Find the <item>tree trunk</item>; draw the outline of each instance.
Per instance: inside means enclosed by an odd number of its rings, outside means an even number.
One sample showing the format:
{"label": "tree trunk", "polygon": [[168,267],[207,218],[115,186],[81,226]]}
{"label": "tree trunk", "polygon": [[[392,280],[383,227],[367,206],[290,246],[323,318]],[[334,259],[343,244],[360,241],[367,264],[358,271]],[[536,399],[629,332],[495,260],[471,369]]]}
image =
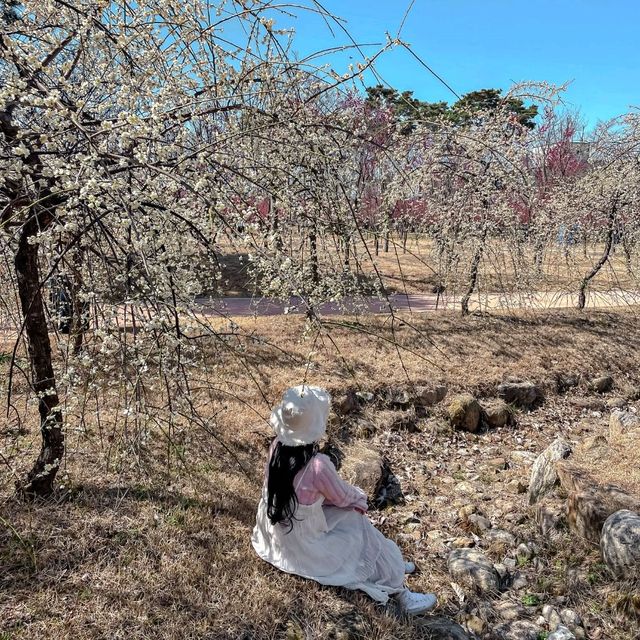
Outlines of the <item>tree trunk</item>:
{"label": "tree trunk", "polygon": [[615,216],[617,205],[613,204],[609,215],[607,233],[604,250],[601,257],[591,270],[583,279],[579,289],[578,308],[583,310],[586,305],[586,290],[590,282],[599,272],[609,258],[613,244],[615,220]]}
{"label": "tree trunk", "polygon": [[82,349],[84,335],[88,328],[88,305],[84,302],[80,300],[80,293],[82,285],[81,274],[82,252],[79,250],[73,252],[72,261],[72,272],[70,282],[70,289],[72,310],[71,319],[70,339],[72,342],[72,351],[74,355],[78,355]]}
{"label": "tree trunk", "polygon": [[54,480],[64,455],[64,439],[62,415],[56,388],[52,362],[51,347],[41,292],[38,262],[38,244],[29,242],[36,236],[37,224],[34,217],[23,229],[15,257],[15,267],[19,294],[24,321],[32,372],[32,387],[39,397],[40,426],[42,438],[41,451],[25,482],[17,488],[27,497],[46,497],[52,493]]}
{"label": "tree trunk", "polygon": [[487,231],[485,230],[482,235],[475,253],[472,260],[470,272],[468,289],[462,299],[461,304],[462,315],[468,315],[469,311],[469,304],[470,298],[476,288],[478,277],[479,264],[483,254]]}
{"label": "tree trunk", "polygon": [[310,250],[311,271],[312,281],[313,285],[317,286],[319,283],[319,271],[318,266],[317,243],[317,238],[315,226],[309,234]]}
{"label": "tree trunk", "polygon": [[544,240],[538,237],[535,241],[534,248],[534,264],[536,268],[536,272],[538,276],[541,276],[543,272],[544,256],[544,246],[545,248]]}
{"label": "tree trunk", "polygon": [[275,239],[275,246],[278,251],[282,251],[283,243],[281,235],[279,231],[279,224],[277,212],[276,197],[272,195],[269,201],[269,213],[271,220],[271,225],[272,233]]}
{"label": "tree trunk", "polygon": [[622,238],[622,243],[623,249],[625,256],[625,261],[628,274],[630,277],[634,277],[632,257],[629,239],[625,233]]}
{"label": "tree trunk", "polygon": [[389,252],[390,239],[391,229],[391,225],[392,221],[390,212],[386,214],[384,233],[384,252],[387,253]]}

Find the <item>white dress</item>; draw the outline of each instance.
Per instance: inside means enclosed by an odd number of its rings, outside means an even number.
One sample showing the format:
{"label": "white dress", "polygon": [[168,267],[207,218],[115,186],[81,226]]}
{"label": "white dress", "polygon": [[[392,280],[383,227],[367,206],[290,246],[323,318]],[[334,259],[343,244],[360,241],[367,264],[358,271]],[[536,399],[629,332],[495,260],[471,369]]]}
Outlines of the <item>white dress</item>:
{"label": "white dress", "polygon": [[[261,558],[283,571],[314,580],[322,584],[361,590],[380,603],[386,603],[390,595],[404,591],[404,562],[398,546],[386,537],[373,526],[367,516],[352,509],[324,505],[325,498],[321,497],[311,505],[298,504],[294,515],[293,528],[280,523],[272,525],[267,515],[267,489],[265,483],[258,508],[256,522],[252,537],[253,547]],[[301,478],[296,484],[296,491],[300,483]]]}

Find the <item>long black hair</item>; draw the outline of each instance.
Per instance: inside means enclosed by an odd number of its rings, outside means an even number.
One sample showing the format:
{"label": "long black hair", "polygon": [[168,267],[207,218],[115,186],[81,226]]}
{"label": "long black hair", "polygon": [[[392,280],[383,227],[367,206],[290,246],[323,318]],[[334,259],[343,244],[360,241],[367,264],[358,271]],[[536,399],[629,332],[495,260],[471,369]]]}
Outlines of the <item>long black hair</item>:
{"label": "long black hair", "polygon": [[278,441],[274,449],[269,463],[268,480],[267,487],[268,491],[267,514],[272,524],[282,523],[289,526],[289,532],[293,527],[294,513],[298,503],[294,485],[294,479],[296,475],[311,459],[318,451],[318,443],[296,446],[287,446]]}

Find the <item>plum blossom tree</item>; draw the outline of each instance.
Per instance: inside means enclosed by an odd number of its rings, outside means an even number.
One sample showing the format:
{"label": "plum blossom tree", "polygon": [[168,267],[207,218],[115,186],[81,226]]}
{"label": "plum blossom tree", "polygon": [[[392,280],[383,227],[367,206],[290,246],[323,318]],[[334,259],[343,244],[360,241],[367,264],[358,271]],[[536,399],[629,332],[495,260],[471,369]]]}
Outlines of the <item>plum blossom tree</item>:
{"label": "plum blossom tree", "polygon": [[[181,321],[197,294],[223,277],[212,238],[221,233],[238,246],[255,245],[250,226],[240,226],[257,195],[270,194],[282,208],[295,211],[307,202],[301,195],[318,187],[326,157],[338,157],[346,135],[321,116],[322,101],[349,78],[327,75],[289,57],[286,34],[275,29],[276,12],[267,1],[140,0],[134,4],[110,0],[24,0],[18,8],[5,3],[0,39],[0,239],[5,255],[13,255],[13,273],[4,284],[17,289],[21,317],[19,331],[28,345],[31,387],[37,399],[42,440],[39,456],[19,488],[25,496],[46,496],[53,491],[55,477],[63,459],[65,422],[59,390],[61,381],[71,390],[83,366],[95,372],[95,354],[82,353],[87,309],[92,307],[94,352],[116,354],[129,389],[125,413],[141,407],[140,370],[150,365],[127,332],[147,331],[160,350],[161,360],[155,363],[166,384],[184,374],[194,351]],[[54,360],[46,292],[54,277],[70,284],[73,348],[61,365]],[[187,378],[168,394],[174,412],[181,395],[189,396]],[[315,206],[329,207],[341,194],[323,192],[324,203],[315,193]],[[144,328],[136,310],[148,307]],[[223,30],[233,24],[232,33],[249,34],[235,37]],[[297,283],[305,274],[291,271]],[[267,139],[269,152],[259,151]]]}
{"label": "plum blossom tree", "polygon": [[637,233],[640,198],[640,142],[637,138],[633,118],[624,118],[602,124],[595,134],[591,151],[594,165],[592,170],[582,172],[580,176],[558,192],[556,196],[569,215],[574,225],[579,225],[584,235],[601,244],[601,253],[580,278],[578,293],[578,308],[583,309],[586,305],[588,287],[600,272],[609,262],[616,244],[623,243],[627,252],[628,264],[630,269],[633,238]]}
{"label": "plum blossom tree", "polygon": [[461,304],[463,313],[468,313],[470,298],[477,286],[479,266],[491,238],[507,236],[516,230],[518,216],[514,201],[531,187],[531,175],[524,170],[527,151],[528,129],[511,111],[506,100],[502,108],[498,107],[483,112],[477,111],[475,120],[465,126],[443,122],[438,128],[431,126],[417,129],[406,141],[402,154],[406,168],[395,184],[392,199],[411,199],[422,202],[421,210],[429,213],[423,220],[438,249],[439,261],[443,262],[439,279],[446,279],[448,273],[464,254],[469,256]]}

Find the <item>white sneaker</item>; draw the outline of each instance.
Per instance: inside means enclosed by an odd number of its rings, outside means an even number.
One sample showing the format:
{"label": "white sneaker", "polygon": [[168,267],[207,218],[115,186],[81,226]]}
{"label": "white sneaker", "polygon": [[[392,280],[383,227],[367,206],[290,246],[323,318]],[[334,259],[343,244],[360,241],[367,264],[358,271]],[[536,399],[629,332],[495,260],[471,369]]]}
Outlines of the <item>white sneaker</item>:
{"label": "white sneaker", "polygon": [[416,565],[413,562],[409,561],[405,561],[404,566],[404,573],[406,574],[410,574],[414,573],[416,569]]}
{"label": "white sneaker", "polygon": [[424,594],[411,592],[410,590],[406,589],[397,596],[396,599],[404,613],[408,615],[420,615],[430,610],[435,607],[437,603],[437,597],[433,594]]}

